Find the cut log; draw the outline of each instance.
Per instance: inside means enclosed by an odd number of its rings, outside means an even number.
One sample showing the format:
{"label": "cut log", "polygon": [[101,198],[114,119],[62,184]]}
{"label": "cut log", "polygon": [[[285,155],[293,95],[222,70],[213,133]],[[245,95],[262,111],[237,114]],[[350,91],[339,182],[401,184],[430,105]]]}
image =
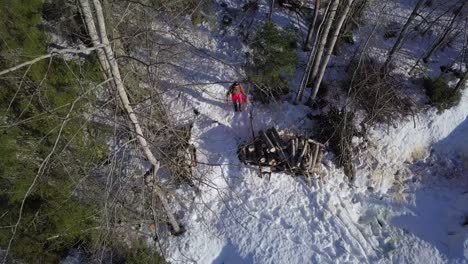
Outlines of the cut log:
{"label": "cut log", "polygon": [[320,147],[319,145],[315,145],[315,152],[314,150],[312,161],[309,168],[308,167],[308,171],[312,174],[317,160],[318,155],[320,151]]}
{"label": "cut log", "polygon": [[303,145],[301,154],[300,155],[297,160],[296,167],[301,167],[303,159],[306,154],[308,150],[308,141],[307,141],[303,139],[301,139],[302,145]]}
{"label": "cut log", "polygon": [[270,138],[272,142],[276,147],[276,151],[279,155],[279,158],[281,162],[285,161],[287,159],[287,155],[284,152],[285,145],[284,142],[279,136],[277,132],[274,128],[270,128],[272,129],[267,130],[267,134],[269,138]]}
{"label": "cut log", "polygon": [[247,155],[246,146],[243,146],[239,147],[239,154],[238,152],[239,159],[240,161],[245,163],[247,159]]}
{"label": "cut log", "polygon": [[311,174],[311,171],[313,160],[315,149],[318,146],[314,144],[310,144],[309,147],[308,159],[306,164],[303,165],[305,165],[304,169],[305,173],[309,178]]}
{"label": "cut log", "polygon": [[295,164],[295,159],[297,148],[297,144],[296,142],[297,138],[293,138],[292,140],[291,138],[290,145],[290,154],[289,161],[291,165]]}
{"label": "cut log", "polygon": [[322,160],[323,153],[322,149],[320,149],[317,156],[316,162],[313,169],[314,171],[318,169],[319,169],[318,165],[321,164],[321,160]]}
{"label": "cut log", "polygon": [[308,145],[308,147],[307,152],[306,152],[300,165],[300,169],[305,172],[307,171],[307,167],[309,162],[311,158],[311,153],[310,155],[311,150],[310,149],[314,146],[312,145]]}
{"label": "cut log", "polygon": [[285,143],[279,135],[276,129],[274,127],[267,130],[267,134],[269,137],[273,142],[276,146],[277,147],[283,149],[285,148]]}
{"label": "cut log", "polygon": [[249,145],[247,146],[248,150],[248,152],[254,152],[255,150],[255,146],[251,144],[252,145]]}
{"label": "cut log", "polygon": [[254,141],[255,149],[255,157],[251,158],[254,160],[258,162],[261,162],[262,157],[266,156],[265,155],[265,154],[262,147],[261,148],[262,142],[261,140],[256,140]]}
{"label": "cut log", "polygon": [[261,170],[262,175],[267,175],[267,176],[271,175],[272,169],[271,167],[262,167]]}
{"label": "cut log", "polygon": [[276,152],[276,148],[275,146],[271,140],[268,136],[264,131],[260,131],[260,135],[262,140],[263,140],[265,144],[266,142],[266,146],[267,152]]}
{"label": "cut log", "polygon": [[308,139],[308,142],[314,144],[315,144],[323,148],[325,148],[325,144],[324,146],[323,144],[311,139]]}

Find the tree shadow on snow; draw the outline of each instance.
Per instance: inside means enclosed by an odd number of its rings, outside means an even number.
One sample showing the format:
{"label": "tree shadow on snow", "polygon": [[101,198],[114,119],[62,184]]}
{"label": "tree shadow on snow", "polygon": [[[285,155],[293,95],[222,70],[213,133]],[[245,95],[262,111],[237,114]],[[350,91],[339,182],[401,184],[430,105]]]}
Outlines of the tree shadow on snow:
{"label": "tree shadow on snow", "polygon": [[465,162],[465,169],[468,170],[468,167],[466,167],[468,164],[468,117],[454,130],[453,130],[451,134],[444,139],[438,142],[433,146],[433,150],[441,155],[447,156],[451,155],[458,159],[462,162]]}
{"label": "tree shadow on snow", "polygon": [[207,162],[213,164],[219,164],[223,163],[228,164],[239,165],[239,160],[237,154],[238,145],[243,141],[249,140],[249,133],[250,129],[248,121],[249,121],[247,112],[243,112],[239,113],[234,113],[230,123],[214,120],[207,116],[202,114],[202,116],[198,122],[200,129],[205,130],[197,140],[199,148],[207,152],[203,154],[207,157]]}
{"label": "tree shadow on snow", "polygon": [[394,217],[391,221],[394,225],[408,232],[433,245],[442,253],[450,259],[461,259],[468,258],[468,227],[466,223],[468,216],[468,169],[467,165],[468,149],[468,117],[446,138],[433,145],[432,156],[429,161],[416,163],[411,166],[412,173],[421,177],[423,181],[422,186],[415,191],[415,200],[410,212],[400,216]]}
{"label": "tree shadow on snow", "polygon": [[231,242],[228,242],[223,248],[217,258],[213,260],[212,264],[236,264],[243,263],[247,264],[249,263],[253,263],[253,258],[251,254],[244,256],[242,256]]}
{"label": "tree shadow on snow", "polygon": [[[415,205],[411,213],[392,218],[391,222],[396,226],[435,246],[438,250],[449,258],[465,258],[463,245],[468,238],[468,231],[466,227],[463,227],[463,219],[468,213],[468,208],[465,207],[468,202],[468,194],[463,194],[459,191],[453,190],[453,193],[449,193],[449,189],[445,190],[438,194],[434,194],[435,189],[419,190],[416,195]],[[462,208],[461,202],[465,203],[464,208]]]}
{"label": "tree shadow on snow", "polygon": [[[218,98],[210,99],[204,96],[204,91],[201,89],[195,89],[191,87],[183,87],[179,85],[165,81],[161,81],[162,85],[166,91],[171,93],[175,93],[179,92],[184,97],[178,96],[173,96],[178,100],[184,100],[184,103],[201,102],[207,104],[211,106],[216,106],[221,108],[226,106],[226,103],[221,99],[225,96],[227,89],[220,90],[218,94],[219,96]],[[192,99],[196,97],[196,100]]]}

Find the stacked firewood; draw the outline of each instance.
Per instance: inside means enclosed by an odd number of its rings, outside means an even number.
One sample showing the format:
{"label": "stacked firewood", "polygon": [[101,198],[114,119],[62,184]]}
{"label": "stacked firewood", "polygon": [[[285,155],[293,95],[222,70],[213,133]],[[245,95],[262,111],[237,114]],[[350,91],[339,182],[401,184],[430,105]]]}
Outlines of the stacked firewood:
{"label": "stacked firewood", "polygon": [[251,143],[240,145],[238,151],[239,158],[244,164],[259,165],[261,170],[264,167],[269,167],[271,172],[280,171],[284,171],[294,175],[303,175],[308,176],[312,175],[317,168],[321,161],[324,145],[306,137],[298,136],[291,136],[287,139],[280,136],[275,128],[270,128],[265,131],[260,131]]}

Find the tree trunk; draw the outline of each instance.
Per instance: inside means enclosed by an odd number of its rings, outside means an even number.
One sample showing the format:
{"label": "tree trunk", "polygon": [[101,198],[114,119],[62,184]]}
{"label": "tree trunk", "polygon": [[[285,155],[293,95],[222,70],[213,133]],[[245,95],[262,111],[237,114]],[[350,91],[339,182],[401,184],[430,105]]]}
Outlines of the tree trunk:
{"label": "tree trunk", "polygon": [[443,35],[436,41],[432,47],[424,57],[423,59],[424,63],[428,63],[428,62],[434,51],[438,49],[445,40],[449,34],[452,29],[457,17],[458,17],[461,12],[463,8],[468,2],[468,1],[466,1],[462,4],[461,4],[459,8],[455,10],[454,14],[449,24],[445,29]]}
{"label": "tree trunk", "polygon": [[314,42],[312,46],[312,49],[309,55],[305,70],[301,80],[301,82],[298,88],[298,91],[294,100],[294,103],[297,103],[302,100],[302,96],[308,82],[310,74],[313,64],[316,53],[316,49],[317,47],[320,34],[322,27],[325,22],[325,19],[329,12],[332,2],[329,2],[326,9],[324,13],[324,16],[321,22],[318,27],[315,31]]}
{"label": "tree trunk", "polygon": [[[88,33],[91,39],[91,41],[94,47],[100,46],[101,42],[101,41],[97,32],[91,8],[88,1],[80,1],[82,14],[84,17]],[[102,68],[107,78],[111,78],[112,76],[107,59],[105,53],[103,49],[98,49],[97,52],[98,58]]]}
{"label": "tree trunk", "polygon": [[327,53],[319,71],[317,78],[315,79],[313,84],[311,96],[310,95],[309,102],[310,102],[314,100],[316,96],[325,72],[327,66],[332,53],[336,43],[338,37],[345,20],[346,20],[348,14],[354,1],[355,0],[348,0],[344,10],[337,24],[328,48]]}
{"label": "tree trunk", "polygon": [[[101,42],[104,46],[104,49],[106,60],[100,63],[106,65],[108,65],[115,83],[116,88],[122,103],[128,115],[130,120],[134,127],[137,139],[146,157],[153,167],[154,171],[154,180],[158,182],[157,173],[160,167],[160,163],[155,157],[149,147],[149,145],[144,136],[142,129],[130,103],[122,80],[119,67],[115,58],[107,36],[104,17],[99,0],[93,0],[99,29],[100,36],[98,37],[91,9],[88,0],[79,0],[86,20],[92,20],[94,22],[89,21],[85,22],[91,27],[87,30],[91,34],[93,34],[92,39],[96,40],[100,38]],[[160,200],[166,212],[167,216],[175,234],[180,234],[182,230],[175,217],[170,210],[168,201],[160,186],[156,182],[153,189]],[[103,57],[99,57],[100,60]]]}
{"label": "tree trunk", "polygon": [[402,29],[394,45],[389,53],[389,54],[383,66],[383,71],[386,72],[388,66],[391,62],[395,53],[396,52],[400,49],[404,38],[406,35],[410,25],[417,15],[419,10],[425,1],[426,0],[418,0],[417,4],[416,5]]}
{"label": "tree trunk", "polygon": [[270,9],[268,17],[268,21],[270,21],[271,23],[273,12],[274,12],[274,8],[275,0],[269,0],[271,1],[270,4]]}
{"label": "tree trunk", "polygon": [[[314,57],[314,51],[311,51],[309,55],[305,70],[303,76],[302,76],[300,84],[298,88],[298,91],[295,98],[294,103],[297,103],[302,100],[302,96],[307,84],[312,66],[313,61]],[[315,48],[316,47],[312,48],[315,49]]]}
{"label": "tree trunk", "polygon": [[308,34],[307,35],[303,50],[306,51],[311,51],[312,41],[314,38],[314,31],[316,24],[317,19],[320,6],[320,0],[315,0],[315,4],[314,9],[313,19],[310,25],[309,26]]}
{"label": "tree trunk", "polygon": [[329,12],[326,24],[324,30],[321,34],[318,48],[317,53],[315,56],[311,74],[310,78],[313,80],[315,79],[318,71],[323,54],[328,38],[329,32],[333,23],[337,10],[340,0],[333,0],[332,7],[331,5],[331,9]]}

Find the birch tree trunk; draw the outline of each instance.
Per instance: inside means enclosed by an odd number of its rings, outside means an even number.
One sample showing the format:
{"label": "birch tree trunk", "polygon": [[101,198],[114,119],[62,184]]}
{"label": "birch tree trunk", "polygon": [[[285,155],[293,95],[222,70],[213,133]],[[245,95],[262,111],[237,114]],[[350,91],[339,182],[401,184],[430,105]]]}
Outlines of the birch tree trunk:
{"label": "birch tree trunk", "polygon": [[386,72],[388,66],[391,62],[395,53],[396,52],[400,49],[403,42],[403,40],[406,35],[410,25],[416,17],[418,13],[419,10],[425,1],[426,0],[418,0],[417,4],[416,5],[402,29],[394,45],[389,53],[387,58],[383,66],[383,71]]}
{"label": "birch tree trunk", "polygon": [[324,16],[321,22],[318,27],[315,31],[314,42],[312,46],[312,50],[310,52],[304,73],[301,80],[300,84],[298,88],[298,91],[294,100],[294,103],[297,103],[302,100],[303,93],[305,89],[309,79],[310,74],[316,53],[316,49],[318,44],[318,39],[320,35],[322,27],[325,22],[325,17],[328,15],[330,8],[332,2],[329,2],[326,9],[324,13]]}
{"label": "birch tree trunk", "polygon": [[332,6],[328,16],[326,24],[324,29],[320,36],[320,39],[318,47],[317,52],[314,59],[314,63],[312,67],[312,70],[310,78],[315,79],[317,74],[326,44],[328,39],[328,35],[334,20],[340,0],[333,0]]}
{"label": "birch tree trunk", "polygon": [[[111,46],[107,36],[106,27],[101,5],[99,0],[93,0],[97,20],[99,28],[99,36],[97,36],[97,31],[95,26],[88,32],[95,35],[90,37],[95,40],[100,39],[102,44],[104,45],[105,59],[111,73],[120,99],[124,107],[135,130],[136,136],[145,156],[152,165],[154,169],[154,179],[156,182],[154,185],[154,191],[160,200],[166,212],[167,216],[175,234],[181,233],[181,228],[175,217],[170,210],[168,201],[157,181],[157,173],[160,167],[160,163],[155,157],[150,149],[149,145],[145,138],[137,117],[131,105],[122,80],[119,67],[116,60]],[[90,26],[94,25],[94,20],[88,0],[79,0],[86,20],[90,18],[93,22],[87,21]],[[100,63],[106,65],[105,61]]]}
{"label": "birch tree trunk", "polygon": [[311,50],[312,42],[314,38],[314,31],[316,24],[316,23],[318,16],[320,5],[320,0],[315,0],[315,4],[314,9],[313,19],[309,27],[308,33],[306,39],[303,50],[305,51],[309,51]]}
{"label": "birch tree trunk", "polygon": [[324,60],[322,64],[321,65],[320,70],[316,79],[314,79],[311,96],[310,95],[309,102],[310,102],[314,100],[316,96],[325,72],[327,66],[332,53],[336,43],[338,37],[342,27],[348,15],[354,0],[348,0],[344,10],[340,17],[332,36],[332,38],[330,41],[326,55]]}
{"label": "birch tree trunk", "polygon": [[[97,33],[92,12],[91,13],[91,8],[88,1],[80,1],[82,11],[88,32],[89,35],[91,39],[92,45],[95,47],[99,46],[101,43],[100,39]],[[98,49],[97,52],[98,58],[102,68],[107,78],[111,78],[112,77],[112,73],[110,71],[109,65],[106,58],[105,53],[103,49]]]}

